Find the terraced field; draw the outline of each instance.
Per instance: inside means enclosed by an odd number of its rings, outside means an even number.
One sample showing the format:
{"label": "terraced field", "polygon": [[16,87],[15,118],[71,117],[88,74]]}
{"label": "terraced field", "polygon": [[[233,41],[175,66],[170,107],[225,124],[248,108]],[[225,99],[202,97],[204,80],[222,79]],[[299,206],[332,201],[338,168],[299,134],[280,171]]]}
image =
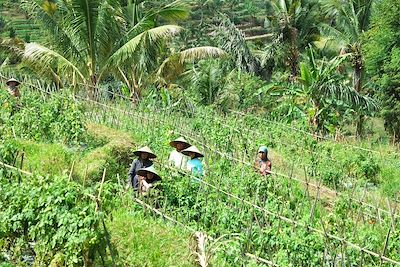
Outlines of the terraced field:
{"label": "terraced field", "polygon": [[9,29],[15,29],[16,38],[17,37],[26,41],[34,42],[38,42],[43,39],[42,35],[39,28],[33,21],[28,18],[26,14],[19,6],[19,1],[9,3],[13,1],[0,0],[0,13],[7,22],[7,26],[8,30],[2,33],[2,37],[9,37],[10,33]]}

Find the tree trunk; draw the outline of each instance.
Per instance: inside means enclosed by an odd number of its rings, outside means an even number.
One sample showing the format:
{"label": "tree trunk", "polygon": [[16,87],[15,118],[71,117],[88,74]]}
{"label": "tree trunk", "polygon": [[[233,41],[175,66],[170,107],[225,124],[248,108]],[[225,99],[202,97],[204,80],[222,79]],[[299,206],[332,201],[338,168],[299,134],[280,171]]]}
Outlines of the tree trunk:
{"label": "tree trunk", "polygon": [[[356,55],[354,67],[353,80],[353,87],[356,92],[361,93],[362,89],[363,69],[363,65],[361,55],[357,53]],[[365,117],[362,113],[362,110],[358,109],[358,117],[356,123],[356,135],[358,138],[362,138],[364,133],[364,125]]]}
{"label": "tree trunk", "polygon": [[130,97],[132,102],[134,103],[138,102],[141,96],[141,92],[140,87],[137,81],[134,73],[132,73],[132,81],[131,92]]}
{"label": "tree trunk", "polygon": [[291,75],[290,80],[293,81],[295,80],[298,75],[298,69],[299,53],[297,43],[298,35],[298,31],[296,28],[292,28],[290,31],[290,49],[289,64],[291,71]]}
{"label": "tree trunk", "polygon": [[91,83],[92,84],[88,85],[88,95],[89,99],[94,100],[98,97],[97,86],[97,76],[95,75],[91,75]]}

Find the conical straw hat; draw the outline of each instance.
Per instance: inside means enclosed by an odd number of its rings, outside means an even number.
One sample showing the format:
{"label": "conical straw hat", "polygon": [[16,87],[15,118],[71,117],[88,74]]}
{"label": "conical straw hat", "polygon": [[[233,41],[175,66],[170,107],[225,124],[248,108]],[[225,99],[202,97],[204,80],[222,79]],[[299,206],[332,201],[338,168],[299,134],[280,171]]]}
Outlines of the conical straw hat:
{"label": "conical straw hat", "polygon": [[13,78],[10,78],[6,83],[6,85],[9,85],[9,83],[14,82],[16,82],[18,87],[19,84],[21,83],[17,80]]}
{"label": "conical straw hat", "polygon": [[140,153],[147,153],[149,154],[149,158],[157,158],[157,157],[151,150],[148,146],[143,146],[145,147],[140,148],[132,153],[135,154],[133,155],[140,156]]}
{"label": "conical straw hat", "polygon": [[186,149],[181,151],[182,154],[189,156],[189,153],[192,152],[196,154],[196,157],[204,157],[204,155],[200,152],[196,146],[192,146]]}
{"label": "conical straw hat", "polygon": [[154,179],[157,180],[161,180],[161,177],[160,176],[155,169],[153,165],[152,166],[145,168],[143,168],[139,169],[137,173],[138,175],[146,177],[148,172],[153,173],[155,177]]}
{"label": "conical straw hat", "polygon": [[177,143],[181,143],[185,144],[185,148],[186,148],[190,147],[190,143],[182,137],[181,137],[177,138],[177,139],[170,142],[170,146],[175,147],[176,147]]}

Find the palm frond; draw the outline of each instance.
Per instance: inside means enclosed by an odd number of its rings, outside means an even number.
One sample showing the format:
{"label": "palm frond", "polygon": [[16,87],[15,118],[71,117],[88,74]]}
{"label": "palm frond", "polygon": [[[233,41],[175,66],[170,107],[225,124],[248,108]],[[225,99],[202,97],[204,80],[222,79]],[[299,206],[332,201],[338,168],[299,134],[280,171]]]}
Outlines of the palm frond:
{"label": "palm frond", "polygon": [[42,25],[44,30],[48,33],[51,39],[56,47],[63,50],[64,54],[68,54],[76,58],[80,56],[79,45],[74,41],[73,37],[74,35],[72,31],[68,31],[68,28],[63,25],[61,20],[57,19],[57,17],[49,14],[45,11],[38,1],[24,1],[22,5],[23,9],[27,11],[27,13],[31,15],[34,21]]}
{"label": "palm frond", "polygon": [[150,13],[149,15],[154,17],[157,16],[162,18],[167,21],[174,21],[187,19],[189,16],[189,8],[188,4],[183,2],[184,1],[175,1],[161,8],[151,12]]}
{"label": "palm frond", "polygon": [[[95,38],[99,7],[100,3],[99,0],[72,0],[71,3],[74,10],[74,19],[71,23],[76,30],[79,31],[80,35],[85,36],[86,48],[90,61],[95,61],[96,57],[96,42]],[[97,62],[90,62],[90,64],[95,65]]]}
{"label": "palm frond", "polygon": [[124,63],[129,59],[134,57],[140,47],[141,42],[146,39],[146,40],[150,46],[158,46],[160,41],[169,38],[178,34],[182,29],[181,27],[174,25],[165,25],[163,26],[157,27],[146,31],[136,36],[129,41],[117,50],[109,59],[106,65],[109,66],[117,66]]}
{"label": "palm frond", "polygon": [[226,52],[220,48],[208,46],[204,46],[202,47],[196,47],[185,50],[179,53],[180,55],[180,61],[183,62],[199,60],[207,58],[216,58],[221,57],[226,55]]}
{"label": "palm frond", "polygon": [[98,56],[101,62],[97,62],[101,65],[105,60],[104,59],[109,57],[114,51],[115,45],[123,34],[124,21],[121,8],[116,0],[111,0],[107,1],[104,1],[100,4],[98,14],[98,20],[96,30],[96,34],[95,38],[97,41],[96,45],[98,50]]}
{"label": "palm frond", "polygon": [[197,47],[188,49],[172,55],[164,60],[158,69],[157,74],[158,76],[163,78],[166,80],[173,80],[183,73],[185,69],[184,66],[185,62],[192,62],[203,59],[212,58],[219,58],[225,56],[226,52],[219,48],[215,47],[207,46],[202,47]]}
{"label": "palm frond", "polygon": [[55,66],[62,71],[69,72],[73,72],[77,74],[84,82],[85,80],[84,76],[75,64],[67,59],[63,56],[55,51],[35,43],[27,43],[23,55],[23,61],[33,62],[37,65],[44,66],[42,67],[47,68],[50,66]]}

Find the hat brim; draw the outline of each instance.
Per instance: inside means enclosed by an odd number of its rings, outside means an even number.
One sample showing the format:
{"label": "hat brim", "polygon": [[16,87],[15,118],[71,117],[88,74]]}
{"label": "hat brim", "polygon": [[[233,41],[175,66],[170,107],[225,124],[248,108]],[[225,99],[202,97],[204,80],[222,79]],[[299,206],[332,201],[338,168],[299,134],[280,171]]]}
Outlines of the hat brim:
{"label": "hat brim", "polygon": [[182,151],[181,153],[187,156],[191,155],[189,154],[191,153],[195,153],[196,154],[196,158],[204,157],[204,155],[200,153],[191,151]]}
{"label": "hat brim", "polygon": [[7,87],[11,82],[15,82],[17,85],[17,86],[21,84],[19,81],[15,80],[10,80],[6,82]]}
{"label": "hat brim", "polygon": [[147,153],[149,155],[148,158],[152,158],[153,159],[158,157],[154,154],[146,151],[144,151],[136,150],[138,151],[134,151],[133,154],[139,157],[140,157],[140,154],[143,153]]}
{"label": "hat brim", "polygon": [[264,153],[268,154],[268,151],[259,150],[258,153]]}
{"label": "hat brim", "polygon": [[189,148],[191,145],[189,143],[180,141],[171,141],[170,144],[170,146],[176,148],[177,144],[180,143],[185,145],[184,149]]}
{"label": "hat brim", "polygon": [[154,175],[154,179],[157,180],[161,180],[160,174],[159,176],[157,173],[147,170],[138,170],[137,173],[140,176],[142,176],[146,177],[148,172],[153,173]]}

